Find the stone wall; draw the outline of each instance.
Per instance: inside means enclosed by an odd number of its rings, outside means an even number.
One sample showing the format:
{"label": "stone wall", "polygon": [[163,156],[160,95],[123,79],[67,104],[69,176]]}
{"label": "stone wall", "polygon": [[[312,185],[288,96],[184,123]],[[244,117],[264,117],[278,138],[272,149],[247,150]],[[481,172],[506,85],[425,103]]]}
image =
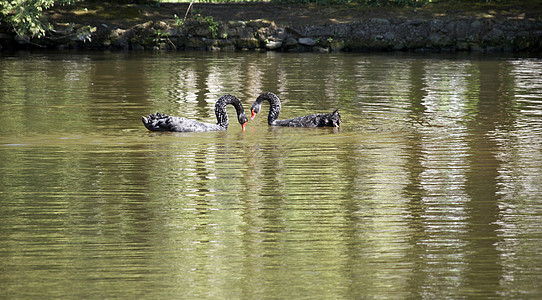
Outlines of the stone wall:
{"label": "stone wall", "polygon": [[342,24],[314,25],[287,27],[277,26],[274,22],[265,20],[218,22],[209,23],[205,20],[197,21],[191,20],[179,27],[163,22],[147,22],[128,29],[112,28],[106,24],[102,24],[89,30],[77,25],[60,31],[49,32],[48,37],[38,40],[25,40],[6,33],[0,33],[0,46],[4,49],[43,47],[53,49],[107,49],[140,50],[154,49],[167,50],[197,50],[220,51],[247,50],[264,50],[294,52],[313,51],[388,51],[393,50],[416,51],[540,51],[542,47],[542,22],[538,20],[522,19],[495,20],[491,19],[475,19],[445,20],[441,19],[397,20],[379,19],[375,18]]}

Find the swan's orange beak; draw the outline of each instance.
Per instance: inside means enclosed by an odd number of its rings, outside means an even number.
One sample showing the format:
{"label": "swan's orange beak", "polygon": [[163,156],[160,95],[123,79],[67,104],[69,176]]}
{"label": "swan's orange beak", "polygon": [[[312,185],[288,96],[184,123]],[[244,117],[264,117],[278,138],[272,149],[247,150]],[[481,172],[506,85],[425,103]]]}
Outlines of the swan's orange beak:
{"label": "swan's orange beak", "polygon": [[256,114],[253,109],[252,111],[251,109],[251,120],[253,120],[255,118]]}
{"label": "swan's orange beak", "polygon": [[243,125],[242,123],[242,131],[245,132],[246,132],[246,126],[247,122],[246,121]]}

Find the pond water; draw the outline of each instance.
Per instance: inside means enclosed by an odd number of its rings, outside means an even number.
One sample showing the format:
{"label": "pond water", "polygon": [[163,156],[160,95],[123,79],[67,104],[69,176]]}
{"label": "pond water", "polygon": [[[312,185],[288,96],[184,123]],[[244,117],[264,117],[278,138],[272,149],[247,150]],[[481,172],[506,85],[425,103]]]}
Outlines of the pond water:
{"label": "pond water", "polygon": [[[540,57],[408,54],[220,53],[107,53],[97,52],[33,53],[24,52],[0,55],[0,298],[187,298],[237,299],[470,298],[535,298],[542,295],[542,61]],[[230,93],[239,97],[247,110],[260,92],[273,91],[283,100],[281,119],[338,109],[344,122],[339,129],[269,128],[266,122],[267,104],[243,134],[230,107],[230,126],[226,132],[195,133],[159,133],[145,130],[140,117],[156,111],[215,123],[214,102],[222,94]]]}

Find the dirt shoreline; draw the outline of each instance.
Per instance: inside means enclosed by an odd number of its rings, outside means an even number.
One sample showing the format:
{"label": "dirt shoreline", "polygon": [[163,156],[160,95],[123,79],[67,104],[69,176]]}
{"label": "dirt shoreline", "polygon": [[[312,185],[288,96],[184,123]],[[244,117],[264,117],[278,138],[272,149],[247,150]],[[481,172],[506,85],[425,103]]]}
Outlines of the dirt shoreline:
{"label": "dirt shoreline", "polygon": [[[199,14],[203,16],[212,16],[215,20],[224,22],[233,21],[247,21],[259,19],[264,19],[272,21],[281,26],[322,25],[333,23],[347,23],[375,18],[400,20],[423,19],[463,19],[470,18],[499,20],[508,19],[523,19],[540,20],[542,16],[542,3],[535,4],[527,2],[523,4],[519,3],[504,5],[491,4],[455,5],[429,5],[420,8],[406,7],[369,7],[351,4],[326,6],[295,4],[288,5],[265,2],[248,2],[246,3],[194,3],[189,11],[189,15]],[[137,5],[133,4],[121,5],[116,5],[88,3],[81,3],[76,6],[58,7],[45,13],[52,23],[70,22],[94,24],[109,23],[125,28],[150,21],[173,21],[175,14],[184,18],[190,3],[163,3],[158,6]]]}
{"label": "dirt shoreline", "polygon": [[509,5],[479,4],[466,7],[455,5],[429,5],[422,8],[402,7],[365,7],[357,5],[318,6],[314,5],[291,5],[249,2],[221,4],[195,3],[189,12],[183,25],[178,27],[178,22],[185,17],[189,3],[172,4],[166,3],[157,7],[142,5],[113,5],[101,3],[80,3],[75,6],[59,7],[45,13],[45,17],[55,27],[45,38],[28,40],[21,39],[9,32],[0,32],[0,50],[10,50],[24,48],[74,49],[110,49],[133,50],[157,49],[168,50],[195,50],[229,51],[242,50],[303,51],[388,51],[392,50],[413,51],[540,51],[542,47],[542,3],[530,3]]}

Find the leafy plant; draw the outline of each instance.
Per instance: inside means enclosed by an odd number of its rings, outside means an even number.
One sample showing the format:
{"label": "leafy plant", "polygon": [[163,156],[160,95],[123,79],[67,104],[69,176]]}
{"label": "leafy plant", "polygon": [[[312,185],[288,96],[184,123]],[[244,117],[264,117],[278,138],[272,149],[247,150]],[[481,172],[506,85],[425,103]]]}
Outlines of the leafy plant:
{"label": "leafy plant", "polygon": [[199,21],[197,22],[207,23],[209,30],[213,38],[216,38],[220,25],[220,24],[217,20],[216,22],[212,16],[209,16],[203,17],[199,14],[197,14],[194,16],[194,20]]}
{"label": "leafy plant", "polygon": [[209,28],[210,31],[213,38],[216,38],[219,28],[219,22],[215,21],[212,16],[208,16],[204,18],[205,22],[208,24]]}
{"label": "leafy plant", "polygon": [[175,19],[174,23],[176,27],[182,27],[183,23],[184,25],[185,20],[180,18],[180,17],[177,16],[177,14],[174,14],[174,21]]}
{"label": "leafy plant", "polygon": [[79,0],[36,0],[14,1],[4,0],[0,2],[0,23],[5,22],[9,24],[18,36],[43,37],[46,31],[52,29],[51,25],[41,20],[40,19],[43,11],[56,5],[62,5],[76,3]]}
{"label": "leafy plant", "polygon": [[77,39],[86,43],[87,41],[91,43],[91,39],[92,33],[96,32],[97,28],[89,25],[85,26],[84,26],[78,29],[76,32]]}
{"label": "leafy plant", "polygon": [[156,36],[153,40],[153,41],[158,47],[161,43],[165,42],[169,43],[173,49],[177,49],[176,48],[175,44],[171,41],[170,37],[171,33],[169,32],[165,32],[160,29],[159,29],[157,30],[156,31]]}
{"label": "leafy plant", "polygon": [[[191,2],[186,11],[184,18],[182,19],[174,13],[174,20],[175,18],[174,24],[178,27],[182,27],[185,23],[189,13],[192,10],[195,14],[190,18],[196,21],[203,23],[204,22],[208,24],[210,32],[213,38],[216,38],[219,29],[220,23],[214,20],[213,16],[208,16],[204,17],[201,15],[201,11],[193,8],[193,2]],[[228,34],[223,34],[223,37],[226,38]]]}
{"label": "leafy plant", "polygon": [[160,43],[159,42],[164,39],[169,40],[170,33],[168,32],[163,32],[162,30],[158,29],[156,32],[156,37],[152,40],[156,43]]}

